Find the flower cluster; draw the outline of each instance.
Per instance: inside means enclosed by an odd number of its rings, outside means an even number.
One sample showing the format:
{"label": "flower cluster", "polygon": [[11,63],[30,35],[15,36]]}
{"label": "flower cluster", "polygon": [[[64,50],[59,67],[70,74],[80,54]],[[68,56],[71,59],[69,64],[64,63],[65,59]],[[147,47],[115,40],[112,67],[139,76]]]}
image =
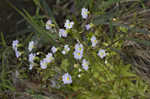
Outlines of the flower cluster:
{"label": "flower cluster", "polygon": [[29,59],[30,65],[29,66],[29,70],[33,70],[32,69],[34,65],[34,61],[36,56],[37,55],[32,53],[30,54],[29,55]]}
{"label": "flower cluster", "polygon": [[62,29],[59,29],[59,37],[67,37],[67,33],[68,34],[66,30]]}
{"label": "flower cluster", "polygon": [[18,47],[19,41],[18,40],[14,40],[12,43],[12,47],[15,52],[17,58],[19,58],[21,56],[21,52],[18,51]]}
{"label": "flower cluster", "polygon": [[29,53],[29,61],[30,63],[34,63],[34,61],[36,54],[31,53],[30,55]]}
{"label": "flower cluster", "polygon": [[82,44],[78,43],[75,45],[75,50],[73,54],[74,54],[74,58],[78,60],[82,59],[83,55],[83,51],[84,49]]}
{"label": "flower cluster", "polygon": [[[30,53],[29,55],[29,61],[30,65],[29,66],[29,70],[33,70],[32,69],[34,65],[34,61],[36,57],[36,54],[34,53]],[[28,45],[28,48],[29,52],[31,52],[35,46],[35,45],[34,41],[30,41]]]}
{"label": "flower cluster", "polygon": [[[90,64],[87,58],[85,59],[83,55],[84,53],[84,47],[82,42],[81,44],[79,40],[78,43],[75,44],[73,53],[74,59],[81,63],[82,68],[86,71],[90,68],[89,67]],[[58,50],[59,48],[54,47],[56,46],[52,46],[49,53],[43,59],[39,60],[41,69],[46,69],[48,66],[50,62],[51,64],[54,59],[54,55]],[[28,60],[30,64],[29,63],[29,68],[31,71],[35,64],[35,60],[38,59],[35,53],[32,51],[35,46],[35,45],[34,41],[30,41],[28,45],[28,52],[29,50]],[[65,39],[68,35],[68,33],[72,32],[71,28],[72,29],[74,25],[74,22],[67,19],[64,25],[64,27],[65,29],[62,28],[58,30],[59,36],[60,38],[64,37]],[[63,80],[64,84],[71,84],[72,82],[72,78],[70,74],[69,73],[65,73],[62,77],[62,82]],[[15,50],[17,58],[18,57],[22,54],[17,50],[19,41],[18,40],[14,40],[12,45],[14,50]],[[81,14],[83,19],[87,19],[88,17],[89,12],[88,9],[84,8],[82,8]],[[60,52],[64,55],[68,53],[72,47],[67,44],[65,46],[64,44],[63,50]],[[90,40],[92,44],[92,47],[96,47],[96,46],[98,42],[96,38],[97,37],[93,35]],[[46,30],[51,30],[54,25],[53,25],[51,20],[48,20],[46,23]],[[105,50],[102,49],[101,48],[97,54],[100,58],[104,58],[106,55]],[[86,24],[84,28],[86,28],[86,30],[90,30],[93,25],[91,22],[90,24]],[[81,72],[81,68],[79,68],[79,72]],[[78,77],[80,78],[81,76],[79,73]]]}
{"label": "flower cluster", "polygon": [[50,64],[54,59],[53,55],[51,54],[53,53],[48,53],[44,59],[40,61],[40,65],[42,69],[46,69],[49,62]]}

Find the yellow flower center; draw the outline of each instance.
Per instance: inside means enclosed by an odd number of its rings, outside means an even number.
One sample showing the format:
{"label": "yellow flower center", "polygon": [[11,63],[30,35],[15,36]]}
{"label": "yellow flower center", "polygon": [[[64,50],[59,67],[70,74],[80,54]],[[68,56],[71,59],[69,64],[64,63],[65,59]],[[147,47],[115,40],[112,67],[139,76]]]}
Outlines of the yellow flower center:
{"label": "yellow flower center", "polygon": [[50,60],[52,60],[52,57],[49,57]]}
{"label": "yellow flower center", "polygon": [[83,12],[87,15],[89,12]]}
{"label": "yellow flower center", "polygon": [[70,79],[68,76],[67,78],[68,82]]}
{"label": "yellow flower center", "polygon": [[71,24],[68,24],[69,28]]}
{"label": "yellow flower center", "polygon": [[45,62],[42,64],[45,66],[48,64]]}
{"label": "yellow flower center", "polygon": [[96,40],[93,41],[96,43]]}
{"label": "yellow flower center", "polygon": [[83,48],[79,48],[80,52],[82,49]]}
{"label": "yellow flower center", "polygon": [[86,68],[88,65],[86,62],[85,64]]}
{"label": "yellow flower center", "polygon": [[78,53],[76,54],[79,56],[82,54]]}
{"label": "yellow flower center", "polygon": [[102,52],[99,54],[102,56],[105,54]]}
{"label": "yellow flower center", "polygon": [[55,27],[55,24],[49,24],[50,27]]}

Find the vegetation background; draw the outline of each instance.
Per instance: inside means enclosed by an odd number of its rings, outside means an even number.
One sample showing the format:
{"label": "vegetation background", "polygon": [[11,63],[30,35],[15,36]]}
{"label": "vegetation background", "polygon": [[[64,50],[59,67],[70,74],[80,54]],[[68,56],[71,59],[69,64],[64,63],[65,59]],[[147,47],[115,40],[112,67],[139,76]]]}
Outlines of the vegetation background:
{"label": "vegetation background", "polygon": [[[149,75],[150,71],[149,66],[150,68],[149,47],[150,43],[149,28],[150,24],[149,20],[150,14],[150,0],[0,0],[0,69],[0,98],[3,99],[92,99],[149,99],[150,97]],[[66,18],[70,18],[78,24],[77,29],[82,24],[84,24],[80,14],[83,7],[88,8],[90,12],[90,16],[88,21],[95,25],[94,30],[89,32],[94,32],[98,36],[100,41],[103,48],[108,49],[109,55],[106,59],[108,61],[107,65],[104,60],[98,60],[96,57],[95,64],[93,62],[93,72],[82,72],[83,77],[79,80],[80,84],[77,83],[79,78],[72,76],[77,79],[72,85],[64,86],[60,88],[53,88],[52,85],[51,79],[56,72],[52,71],[48,69],[52,74],[47,73],[48,71],[44,74],[45,71],[42,71],[38,69],[32,72],[27,69],[27,64],[26,60],[22,61],[16,58],[12,49],[12,40],[18,39],[24,45],[22,46],[27,46],[29,41],[33,40],[36,41],[40,41],[39,45],[40,51],[47,52],[49,43],[49,41],[51,45],[55,43],[50,39],[45,37],[55,38],[55,35],[49,35],[44,29],[45,23],[47,19],[51,18],[55,24],[56,28],[63,27]],[[60,63],[61,67],[60,72],[64,71],[68,68],[69,60],[65,59]],[[75,72],[74,71],[74,75],[79,73]],[[65,44],[67,41],[64,41]],[[25,50],[24,48],[21,49]]]}

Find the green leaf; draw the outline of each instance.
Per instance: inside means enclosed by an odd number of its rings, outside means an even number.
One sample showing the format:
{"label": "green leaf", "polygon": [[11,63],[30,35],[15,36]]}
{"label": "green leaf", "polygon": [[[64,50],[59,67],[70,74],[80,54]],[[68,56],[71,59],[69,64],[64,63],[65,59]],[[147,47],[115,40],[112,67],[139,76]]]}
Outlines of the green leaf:
{"label": "green leaf", "polygon": [[2,44],[5,48],[7,46],[6,41],[5,41],[3,33],[1,31],[1,38]]}
{"label": "green leaf", "polygon": [[61,67],[66,73],[68,70],[69,64],[70,66],[68,59],[64,59],[65,60],[62,60]]}

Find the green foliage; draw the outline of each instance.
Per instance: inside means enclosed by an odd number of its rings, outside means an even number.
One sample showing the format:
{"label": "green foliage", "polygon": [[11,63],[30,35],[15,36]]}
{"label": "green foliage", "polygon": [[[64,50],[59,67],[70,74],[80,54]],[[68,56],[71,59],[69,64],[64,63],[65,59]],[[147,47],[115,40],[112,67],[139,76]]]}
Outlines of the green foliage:
{"label": "green foliage", "polygon": [[1,40],[2,44],[0,52],[1,53],[0,56],[0,67],[1,65],[0,70],[0,92],[4,92],[2,91],[7,90],[14,91],[15,89],[13,86],[11,81],[10,80],[9,78],[8,80],[8,76],[10,73],[8,70],[7,72],[8,68],[9,67],[5,67],[9,65],[9,56],[11,53],[12,52],[10,47],[8,46],[7,45],[3,34],[1,31]]}

